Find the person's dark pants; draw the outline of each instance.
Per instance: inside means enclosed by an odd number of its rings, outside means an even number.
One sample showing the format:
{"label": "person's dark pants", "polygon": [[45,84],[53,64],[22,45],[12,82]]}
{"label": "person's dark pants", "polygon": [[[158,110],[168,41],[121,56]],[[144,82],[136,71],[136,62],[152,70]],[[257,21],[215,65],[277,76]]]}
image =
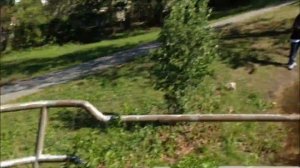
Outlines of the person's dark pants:
{"label": "person's dark pants", "polygon": [[300,45],[300,41],[296,42],[291,42],[291,46],[290,51],[289,60],[288,64],[290,65],[296,62],[296,59],[297,55]]}

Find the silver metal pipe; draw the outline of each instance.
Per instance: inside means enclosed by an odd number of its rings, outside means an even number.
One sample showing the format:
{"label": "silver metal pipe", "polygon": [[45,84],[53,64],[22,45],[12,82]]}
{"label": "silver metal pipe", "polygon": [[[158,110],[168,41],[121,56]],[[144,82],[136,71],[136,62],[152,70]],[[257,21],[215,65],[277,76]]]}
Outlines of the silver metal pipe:
{"label": "silver metal pipe", "polygon": [[189,114],[186,114],[182,115],[128,115],[120,116],[120,120],[124,122],[293,122],[300,121],[300,115],[294,114],[289,115],[275,114],[193,114],[187,115]]}
{"label": "silver metal pipe", "polygon": [[[120,120],[126,122],[157,122],[155,121],[162,122],[246,122],[244,121],[251,122],[249,121],[256,122],[287,122],[300,121],[300,115],[296,114],[291,114],[287,115],[281,114],[192,114],[174,115],[126,115],[120,116]],[[107,122],[111,120],[113,116],[105,115],[101,112],[94,106],[87,101],[75,100],[57,100],[55,101],[42,101],[26,103],[16,104],[4,105],[0,107],[0,112],[9,112],[34,109],[45,107],[51,108],[62,107],[78,107],[82,108],[86,110],[94,116],[100,121]]]}
{"label": "silver metal pipe", "polygon": [[38,130],[36,144],[36,160],[34,164],[34,168],[39,168],[39,159],[42,154],[44,145],[44,142],[46,130],[48,116],[47,107],[43,107],[41,110],[40,115],[39,125]]}
{"label": "silver metal pipe", "polygon": [[[29,157],[0,162],[0,167],[9,167],[22,164],[27,164],[34,163],[34,167],[38,168],[40,162],[62,162],[67,160],[69,158],[65,155],[56,156],[54,155],[43,155],[43,150],[45,134],[47,122],[47,108],[66,107],[76,107],[83,108],[91,114],[97,119],[102,122],[109,122],[115,116],[105,115],[101,112],[94,106],[87,101],[73,100],[57,100],[55,101],[42,101],[26,103],[4,105],[0,107],[0,113],[27,110],[40,108],[42,109],[40,117],[39,127],[37,139],[36,150],[36,156]],[[285,115],[281,114],[190,114],[174,115],[123,115],[116,118],[123,122],[291,122],[300,121],[300,115],[296,114]]]}
{"label": "silver metal pipe", "polygon": [[[0,162],[0,167],[2,168],[11,167],[19,165],[30,164],[36,162],[36,156],[29,156],[31,157],[27,157],[16,159],[5,161]],[[66,155],[40,155],[39,159],[37,160],[40,162],[45,162],[43,163],[52,162],[64,162],[68,160],[70,158]]]}
{"label": "silver metal pipe", "polygon": [[97,108],[87,101],[77,100],[52,100],[48,101],[41,101],[25,103],[11,104],[0,106],[0,113],[8,112],[12,112],[25,110],[36,109],[46,107],[50,108],[63,107],[77,107],[82,108],[86,110],[90,113],[97,119],[101,121],[107,122],[108,121],[111,119],[111,116],[107,116],[103,115],[104,114],[97,109]]}

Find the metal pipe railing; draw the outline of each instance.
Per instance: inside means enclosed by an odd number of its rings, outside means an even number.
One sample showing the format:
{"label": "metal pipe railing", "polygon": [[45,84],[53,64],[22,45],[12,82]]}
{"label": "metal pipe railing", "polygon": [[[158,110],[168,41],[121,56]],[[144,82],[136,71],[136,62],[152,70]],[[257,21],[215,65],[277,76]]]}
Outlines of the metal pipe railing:
{"label": "metal pipe railing", "polygon": [[154,121],[161,122],[287,122],[300,121],[300,115],[293,114],[289,115],[273,114],[192,114],[188,115],[125,115],[120,117],[120,120],[124,122],[156,122]]}
{"label": "metal pipe railing", "polygon": [[44,155],[43,152],[44,142],[49,108],[66,107],[72,107],[83,108],[101,122],[108,122],[116,120],[123,122],[300,122],[300,115],[296,114],[291,114],[287,115],[281,114],[201,114],[163,115],[123,115],[119,116],[109,115],[105,115],[101,112],[94,106],[87,101],[75,100],[52,100],[50,101],[40,101],[27,103],[13,104],[6,105],[0,106],[0,113],[4,113],[27,110],[36,109],[41,109],[36,144],[35,156],[28,157],[6,161],[0,162],[0,167],[10,167],[22,164],[33,164],[33,168],[39,168],[39,162],[63,162],[67,160],[74,160],[74,157],[63,155]]}
{"label": "metal pipe railing", "polygon": [[48,113],[47,107],[44,107],[41,109],[40,116],[39,124],[36,143],[36,159],[34,164],[34,168],[39,168],[39,160],[42,155],[44,144],[45,135],[47,123]]}
{"label": "metal pipe railing", "polygon": [[10,112],[20,111],[33,109],[37,109],[45,107],[49,108],[66,107],[77,107],[82,108],[86,110],[91,114],[98,120],[106,122],[110,120],[111,118],[110,116],[106,116],[101,112],[94,106],[90,103],[88,101],[76,100],[51,100],[47,101],[41,101],[26,103],[12,104],[4,105],[0,107],[0,111],[1,113]]}
{"label": "metal pipe railing", "polygon": [[[154,122],[158,121],[167,122],[224,122],[242,122],[249,121],[256,122],[254,121],[267,122],[285,122],[300,121],[300,115],[296,114],[235,114],[189,114],[175,115],[169,114],[171,115],[125,115],[119,116],[120,121],[127,122]],[[114,119],[118,118],[118,116],[109,115],[105,115],[101,112],[94,106],[87,101],[75,100],[54,100],[56,101],[50,100],[52,101],[40,101],[27,103],[4,105],[0,107],[0,112],[2,113],[18,111],[25,110],[35,109],[47,107],[47,108],[68,107],[78,107],[84,109],[100,121],[104,122],[108,122]]]}
{"label": "metal pipe railing", "polygon": [[0,162],[0,167],[6,168],[7,167],[11,167],[19,165],[31,164],[36,162],[38,161],[40,163],[45,162],[49,163],[50,162],[65,162],[69,160],[70,160],[71,157],[66,155],[40,155],[37,161],[36,156],[25,157],[23,158],[16,159],[5,161]]}

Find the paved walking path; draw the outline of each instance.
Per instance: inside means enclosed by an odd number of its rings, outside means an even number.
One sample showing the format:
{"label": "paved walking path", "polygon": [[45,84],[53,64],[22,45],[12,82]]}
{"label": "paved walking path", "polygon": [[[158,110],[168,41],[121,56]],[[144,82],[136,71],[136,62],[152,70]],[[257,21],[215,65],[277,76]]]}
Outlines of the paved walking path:
{"label": "paved walking path", "polygon": [[15,84],[5,85],[1,87],[1,103],[5,103],[20,97],[34,93],[39,91],[43,88],[67,82],[78,78],[84,76],[91,74],[103,69],[118,65],[130,60],[139,56],[145,55],[149,50],[159,47],[159,43],[150,43],[148,44],[142,45],[138,47],[124,51],[121,51],[111,55],[95,59],[67,69],[61,71],[50,73],[44,76],[38,77],[32,79],[20,81]]}
{"label": "paved walking path", "polygon": [[[118,52],[114,54],[96,59],[64,70],[47,74],[43,76],[21,81],[16,82],[15,84],[11,84],[5,85],[1,87],[1,97],[0,101],[2,105],[3,104],[16,99],[39,91],[43,88],[67,82],[89,74],[94,73],[100,70],[117,65],[121,64],[139,56],[146,54],[149,50],[154,49],[159,47],[159,43],[149,43],[135,48],[124,51]],[[224,26],[225,25],[243,21],[250,18],[264,13],[269,12],[296,2],[292,1],[275,6],[268,7],[263,9],[252,11],[242,14],[223,20],[216,22],[211,24],[211,26],[216,27]]]}

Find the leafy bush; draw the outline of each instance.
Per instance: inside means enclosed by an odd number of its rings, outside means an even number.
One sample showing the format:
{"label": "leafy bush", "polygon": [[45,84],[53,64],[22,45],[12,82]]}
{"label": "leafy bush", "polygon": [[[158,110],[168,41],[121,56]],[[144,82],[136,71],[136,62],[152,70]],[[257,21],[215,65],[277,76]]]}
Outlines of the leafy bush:
{"label": "leafy bush", "polygon": [[[111,20],[110,12],[103,13],[99,13],[99,9],[106,3],[99,1],[85,0],[73,2],[71,6],[66,3],[61,2],[61,3],[50,1],[47,6],[43,6],[40,1],[30,0],[22,0],[21,2],[14,6],[14,17],[16,21],[16,25],[13,29],[14,36],[12,40],[12,45],[13,49],[19,49],[40,46],[48,43],[55,42],[61,44],[72,41],[81,42],[92,42],[99,41],[104,34],[107,34],[106,27],[111,26],[110,18]],[[58,11],[52,9],[54,8],[60,8],[63,3],[65,12],[61,13]]]}
{"label": "leafy bush", "polygon": [[192,91],[199,86],[204,77],[212,73],[210,66],[217,54],[217,42],[216,37],[212,30],[208,25],[208,17],[210,13],[207,6],[207,1],[180,0],[173,4],[170,15],[165,22],[160,37],[160,41],[162,44],[162,48],[155,52],[152,58],[156,64],[153,73],[156,89],[166,91],[165,98],[169,107],[169,111],[173,113],[181,113],[187,110],[184,106],[188,99],[187,95],[194,92]]}
{"label": "leafy bush", "polygon": [[49,18],[46,13],[43,9],[43,7],[40,1],[30,0],[22,0],[20,3],[15,6],[15,11],[14,15],[16,22],[16,26],[13,28],[13,32],[14,36],[12,40],[12,47],[13,49],[17,49],[26,48],[34,46],[39,46],[45,44],[46,40],[45,35],[44,37],[45,24],[48,22]]}
{"label": "leafy bush", "polygon": [[99,13],[99,9],[105,5],[104,1],[82,0],[73,4],[73,6],[68,9],[68,13],[64,13],[63,17],[57,16],[52,20],[50,21],[49,25],[49,29],[48,36],[51,37],[51,36],[59,43],[65,43],[71,41],[83,42],[84,43],[99,41],[104,34],[107,33],[105,30],[110,24],[110,12]]}

